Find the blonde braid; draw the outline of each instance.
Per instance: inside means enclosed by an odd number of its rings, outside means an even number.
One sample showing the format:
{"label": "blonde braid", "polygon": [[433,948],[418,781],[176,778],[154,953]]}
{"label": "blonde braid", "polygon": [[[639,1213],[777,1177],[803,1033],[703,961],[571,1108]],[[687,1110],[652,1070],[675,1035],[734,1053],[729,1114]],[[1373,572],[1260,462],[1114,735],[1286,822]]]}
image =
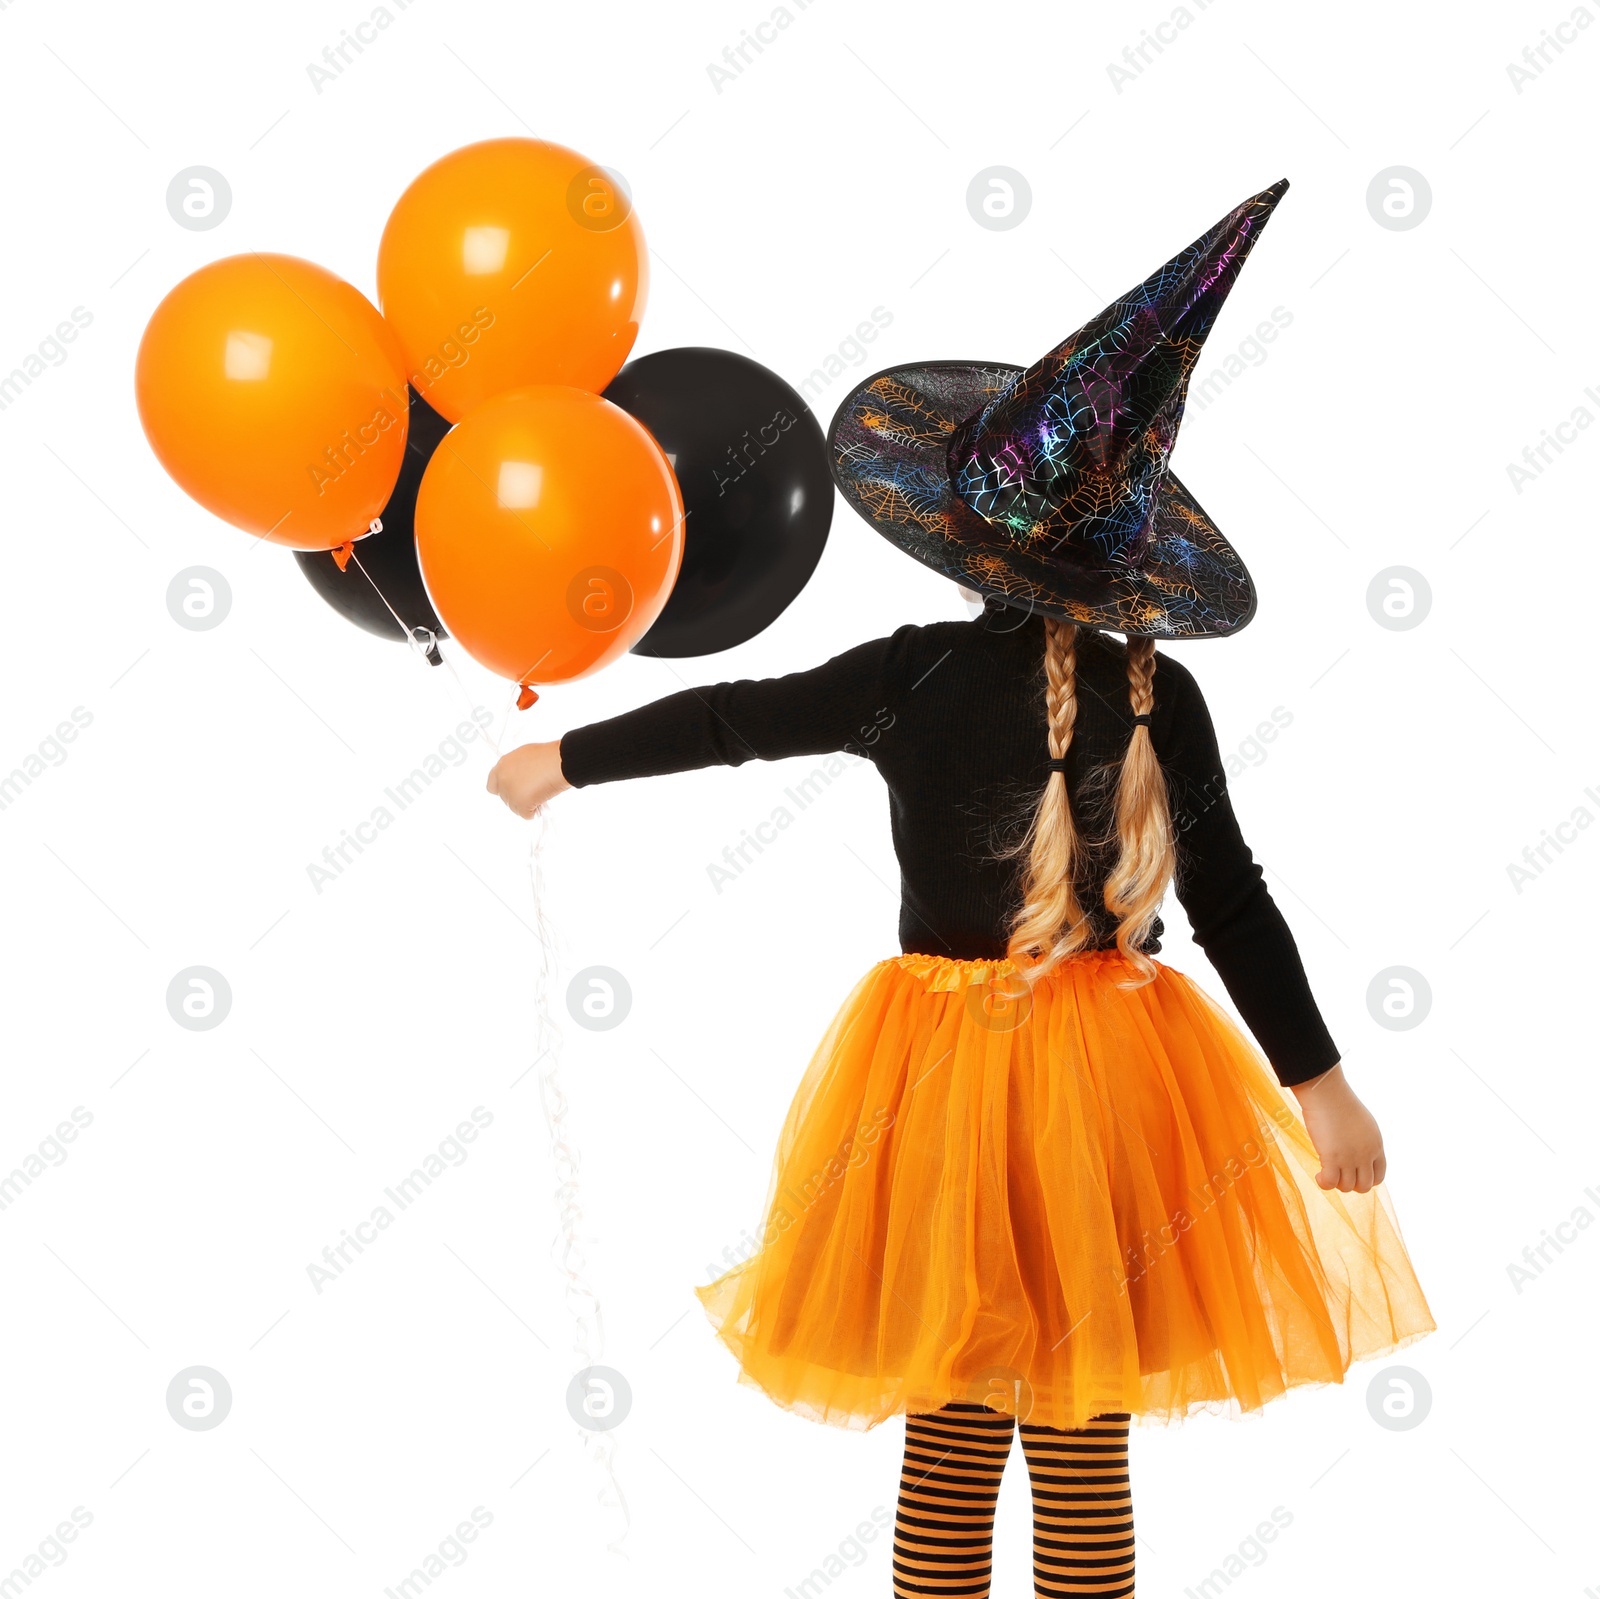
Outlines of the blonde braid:
{"label": "blonde braid", "polygon": [[[1121,855],[1105,886],[1105,906],[1119,918],[1116,940],[1118,950],[1134,965],[1141,984],[1154,978],[1155,968],[1140,948],[1150,935],[1163,898],[1175,871],[1175,844],[1165,779],[1155,752],[1148,724],[1136,725],[1121,768],[1116,797],[1116,822]],[[1130,705],[1135,715],[1149,715],[1154,704],[1155,649],[1149,637],[1128,637],[1127,654]]]}
{"label": "blonde braid", "polygon": [[[1064,773],[1051,772],[1030,829],[1018,848],[1028,859],[1022,906],[1014,921],[1007,952],[1032,983],[1059,961],[1085,946],[1091,934],[1074,890],[1078,841]],[[1077,626],[1053,619],[1045,619],[1045,656],[1047,739],[1051,757],[1065,757],[1072,738],[1077,714],[1076,683]]]}

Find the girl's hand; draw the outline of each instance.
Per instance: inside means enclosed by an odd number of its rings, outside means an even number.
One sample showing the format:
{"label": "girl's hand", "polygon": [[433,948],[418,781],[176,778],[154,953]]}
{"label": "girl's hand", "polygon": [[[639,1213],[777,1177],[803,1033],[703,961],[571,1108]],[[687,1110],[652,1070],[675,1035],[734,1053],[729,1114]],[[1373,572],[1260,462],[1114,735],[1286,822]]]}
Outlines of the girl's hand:
{"label": "girl's hand", "polygon": [[1321,1188],[1364,1194],[1383,1181],[1386,1169],[1381,1133],[1376,1120],[1351,1089],[1339,1064],[1320,1077],[1293,1086],[1316,1150],[1323,1163],[1316,1180]]}
{"label": "girl's hand", "polygon": [[559,793],[571,787],[561,770],[559,741],[525,745],[503,756],[492,769],[487,780],[488,792],[499,796],[512,811],[525,819],[531,818],[542,805]]}

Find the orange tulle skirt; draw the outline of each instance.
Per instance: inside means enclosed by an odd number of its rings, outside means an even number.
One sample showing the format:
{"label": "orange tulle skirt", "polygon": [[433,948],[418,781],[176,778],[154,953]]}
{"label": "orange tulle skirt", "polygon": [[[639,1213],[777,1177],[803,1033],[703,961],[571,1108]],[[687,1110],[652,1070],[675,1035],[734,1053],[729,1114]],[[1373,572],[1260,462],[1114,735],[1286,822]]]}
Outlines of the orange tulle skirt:
{"label": "orange tulle skirt", "polygon": [[1168,1420],[1201,1409],[1253,1411],[1295,1385],[1340,1382],[1352,1362],[1397,1348],[1434,1328],[1385,1190],[1360,1195],[1321,1191],[1313,1178],[1320,1165],[1298,1113],[1252,1044],[1196,985],[1168,966],[1142,987],[1116,952],[1091,952],[1063,963],[1025,993],[1011,963],[906,955],[873,966],[841,1008],[810,1065],[783,1127],[759,1250],[696,1294],[747,1381],[784,1406],[818,1421],[857,1429],[959,1400],[988,1403],[1042,1425],[1071,1429],[1110,1411]]}

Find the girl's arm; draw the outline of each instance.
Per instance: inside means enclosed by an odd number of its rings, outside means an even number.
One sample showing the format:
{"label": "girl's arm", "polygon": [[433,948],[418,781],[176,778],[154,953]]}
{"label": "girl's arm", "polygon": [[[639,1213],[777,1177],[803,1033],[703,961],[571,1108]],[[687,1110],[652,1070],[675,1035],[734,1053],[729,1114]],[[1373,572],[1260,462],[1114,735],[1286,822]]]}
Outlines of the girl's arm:
{"label": "girl's arm", "polygon": [[860,645],[811,670],[763,680],[740,680],[685,690],[619,716],[569,731],[559,742],[524,746],[502,758],[490,773],[487,787],[519,815],[530,818],[538,807],[568,787],[677,772],[714,765],[846,751],[862,756],[872,755],[882,710],[889,703],[916,629],[907,626],[891,636]]}
{"label": "girl's arm", "polygon": [[1385,1162],[1379,1125],[1345,1080],[1339,1054],[1316,1005],[1292,934],[1271,896],[1235,817],[1209,712],[1191,675],[1166,658],[1159,658],[1155,700],[1166,712],[1152,729],[1157,735],[1157,752],[1169,780],[1178,858],[1176,887],[1197,943],[1208,957],[1283,1084],[1294,1091],[1322,1165],[1316,1179],[1322,1188],[1365,1193],[1384,1178]]}

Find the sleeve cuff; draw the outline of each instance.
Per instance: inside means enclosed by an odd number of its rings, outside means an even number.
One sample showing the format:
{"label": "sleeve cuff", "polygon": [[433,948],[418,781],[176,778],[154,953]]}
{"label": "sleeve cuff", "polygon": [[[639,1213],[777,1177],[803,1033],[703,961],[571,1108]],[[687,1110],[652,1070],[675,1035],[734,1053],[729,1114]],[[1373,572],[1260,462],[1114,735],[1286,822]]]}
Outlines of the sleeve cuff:
{"label": "sleeve cuff", "polygon": [[1273,1060],[1274,1069],[1281,1086],[1290,1087],[1307,1082],[1325,1073],[1341,1062],[1342,1057],[1332,1040],[1325,1036],[1321,1046],[1296,1053],[1281,1062]]}
{"label": "sleeve cuff", "polygon": [[593,773],[593,763],[586,758],[582,729],[567,732],[558,742],[558,760],[564,780],[573,788],[581,788],[599,780]]}

